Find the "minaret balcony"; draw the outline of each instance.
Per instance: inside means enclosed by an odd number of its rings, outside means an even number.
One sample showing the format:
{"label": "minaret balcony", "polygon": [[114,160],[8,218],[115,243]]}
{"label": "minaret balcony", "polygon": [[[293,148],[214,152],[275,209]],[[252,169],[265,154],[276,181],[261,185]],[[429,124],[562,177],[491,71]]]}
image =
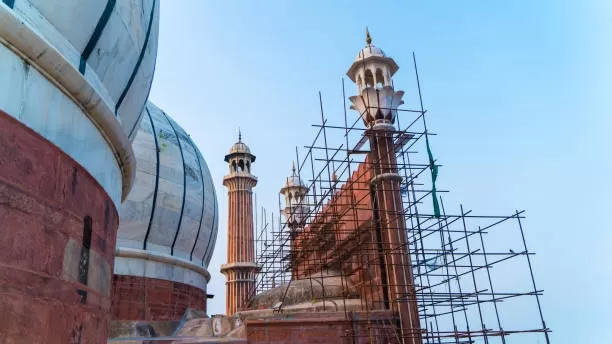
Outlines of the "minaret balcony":
{"label": "minaret balcony", "polygon": [[404,91],[396,91],[390,86],[385,86],[381,88],[368,87],[364,88],[360,95],[353,96],[349,98],[352,103],[350,108],[359,112],[366,126],[369,128],[375,123],[387,122],[393,124],[397,115],[397,108],[404,103],[402,99]]}

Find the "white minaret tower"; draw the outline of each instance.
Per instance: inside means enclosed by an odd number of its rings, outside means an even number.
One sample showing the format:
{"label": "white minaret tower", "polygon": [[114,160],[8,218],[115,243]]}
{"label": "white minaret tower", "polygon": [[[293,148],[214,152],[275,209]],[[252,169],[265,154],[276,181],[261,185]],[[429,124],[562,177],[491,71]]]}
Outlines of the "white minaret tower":
{"label": "white minaret tower", "polygon": [[287,228],[289,229],[291,252],[290,250],[292,269],[292,277],[297,278],[298,274],[296,260],[296,256],[299,249],[294,241],[295,236],[303,229],[307,219],[309,208],[305,203],[305,199],[308,189],[296,173],[295,164],[293,164],[291,176],[287,177],[285,184],[281,189],[280,192],[284,197],[285,205],[283,212],[287,222]]}

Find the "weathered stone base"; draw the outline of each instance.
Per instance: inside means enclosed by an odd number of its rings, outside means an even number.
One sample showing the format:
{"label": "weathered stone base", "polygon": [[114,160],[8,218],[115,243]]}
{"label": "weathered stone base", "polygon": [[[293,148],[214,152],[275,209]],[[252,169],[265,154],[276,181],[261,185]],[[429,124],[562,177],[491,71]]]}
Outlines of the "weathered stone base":
{"label": "weathered stone base", "polygon": [[82,343],[105,343],[110,315],[110,285],[118,220],[117,212],[110,198],[90,174],[58,148],[13,118],[0,111],[0,338],[2,343],[45,343],[49,344]]}
{"label": "weathered stone base", "polygon": [[249,344],[255,344],[262,343],[271,344],[290,343],[294,344],[305,343],[344,343],[348,344],[361,343],[402,343],[396,331],[397,327],[395,317],[389,312],[382,311],[368,313],[363,312],[337,313],[303,313],[260,319],[246,319],[245,322],[247,339]]}
{"label": "weathered stone base", "polygon": [[192,308],[206,312],[206,293],[199,288],[187,284],[159,279],[121,275],[114,275],[113,279],[112,306],[113,320],[165,321],[179,321],[188,308]]}
{"label": "weathered stone base", "polygon": [[397,318],[392,315],[390,311],[375,311],[373,312],[317,312],[284,314],[269,316],[256,316],[257,312],[250,312],[246,316],[242,313],[230,317],[218,316],[211,318],[195,318],[185,322],[177,331],[174,336],[159,338],[140,338],[112,339],[107,343],[124,344],[185,344],[222,343],[276,344],[287,343],[295,344],[304,343],[344,343],[349,344],[360,343],[374,343],[397,344],[402,342],[397,331]]}
{"label": "weathered stone base", "polygon": [[165,337],[173,335],[180,323],[179,321],[146,321],[116,320],[111,322],[109,329],[109,338],[113,339],[126,338],[142,338]]}

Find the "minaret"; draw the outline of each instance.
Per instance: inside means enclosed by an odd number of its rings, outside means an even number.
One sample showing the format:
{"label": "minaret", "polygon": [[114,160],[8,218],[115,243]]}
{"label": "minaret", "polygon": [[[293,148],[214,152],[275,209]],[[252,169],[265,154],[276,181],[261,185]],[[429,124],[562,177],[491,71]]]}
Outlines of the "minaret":
{"label": "minaret", "polygon": [[228,188],[228,244],[227,263],[221,266],[221,271],[226,277],[226,315],[231,315],[242,309],[253,294],[255,289],[256,277],[259,267],[255,262],[252,193],[252,189],[257,183],[257,178],[251,174],[252,164],[256,158],[245,143],[243,143],[239,132],[239,140],[231,148],[229,154],[225,156],[225,160],[229,165],[229,174],[224,177],[222,184]]}
{"label": "minaret", "polygon": [[352,103],[351,109],[358,111],[367,129],[365,133],[368,137],[370,145],[370,151],[367,158],[373,173],[370,187],[372,198],[374,223],[381,239],[379,245],[382,249],[381,256],[384,264],[383,293],[385,297],[385,307],[393,310],[399,318],[401,326],[400,330],[403,343],[416,344],[422,343],[416,298],[407,243],[400,189],[401,177],[398,173],[393,136],[395,131],[394,125],[397,114],[397,109],[403,102],[403,91],[395,91],[392,77],[399,68],[393,59],[386,56],[382,50],[373,45],[369,32],[366,27],[366,47],[361,50],[347,73],[348,77],[357,84],[358,95],[350,97]]}
{"label": "minaret", "polygon": [[296,172],[295,163],[292,167],[292,172],[291,176],[287,177],[284,185],[279,192],[284,196],[285,202],[283,213],[285,217],[290,238],[290,253],[291,259],[289,260],[293,265],[291,268],[292,274],[292,278],[296,279],[299,275],[296,262],[296,256],[300,250],[293,238],[304,228],[308,214],[308,207],[305,203],[305,198],[308,190]]}

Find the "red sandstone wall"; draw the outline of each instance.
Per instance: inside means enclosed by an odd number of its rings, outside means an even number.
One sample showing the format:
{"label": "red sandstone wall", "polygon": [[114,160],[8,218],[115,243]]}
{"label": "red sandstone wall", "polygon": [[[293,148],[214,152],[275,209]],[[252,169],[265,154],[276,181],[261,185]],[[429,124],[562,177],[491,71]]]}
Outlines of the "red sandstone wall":
{"label": "red sandstone wall", "polygon": [[187,308],[191,308],[206,311],[206,293],[197,287],[181,283],[158,279],[130,276],[114,275],[112,287],[112,306],[113,320],[139,320],[156,321],[169,320],[173,321],[180,320]]}
{"label": "red sandstone wall", "polygon": [[[0,343],[45,343],[49,344],[84,343],[105,343],[110,314],[110,279],[112,273],[118,218],[116,209],[102,188],[84,169],[55,146],[11,117],[0,111]],[[90,236],[86,234],[85,216],[91,216]],[[88,264],[81,259],[83,252],[88,253]],[[88,276],[85,285],[79,275]]]}
{"label": "red sandstone wall", "polygon": [[[357,230],[372,219],[371,202],[369,185],[372,175],[368,164],[362,163],[352,174],[350,179],[338,190],[334,196],[316,217],[310,226],[296,236],[295,241],[297,246],[298,256],[297,262],[293,262],[298,266],[298,276],[306,276],[319,271],[323,263],[320,257],[327,257],[327,263],[333,263],[334,257],[333,253],[353,236]],[[334,245],[330,248],[312,249],[318,246],[322,239],[319,235],[332,221],[337,216],[336,225],[331,229],[334,233]]]}
{"label": "red sandstone wall", "polygon": [[378,343],[395,344],[400,343],[390,314],[375,315],[362,313],[336,314],[309,313],[293,315],[289,318],[274,318],[262,320],[246,320],[246,327],[247,339],[249,344],[279,344],[284,343],[299,344],[304,343],[313,344],[317,343],[324,344],[355,344]]}
{"label": "red sandstone wall", "polygon": [[[372,309],[384,309],[382,289],[383,285],[380,270],[381,256],[377,253],[375,228],[372,223],[373,215],[370,188],[370,181],[373,176],[372,166],[367,159],[354,171],[349,179],[336,193],[317,216],[315,221],[296,237],[296,251],[297,257],[294,261],[295,270],[298,277],[304,277],[321,271],[324,267],[342,271],[352,284],[359,287],[359,293],[363,300],[364,304],[369,304]],[[322,234],[327,228],[333,234],[333,238]]]}
{"label": "red sandstone wall", "polygon": [[305,343],[313,344],[318,343],[322,344],[339,343],[345,343],[346,344],[353,343],[350,337],[350,334],[345,331],[349,328],[344,324],[337,324],[325,322],[307,323],[287,323],[270,321],[268,324],[247,325],[247,338],[249,344],[279,344],[290,343],[294,344]]}

